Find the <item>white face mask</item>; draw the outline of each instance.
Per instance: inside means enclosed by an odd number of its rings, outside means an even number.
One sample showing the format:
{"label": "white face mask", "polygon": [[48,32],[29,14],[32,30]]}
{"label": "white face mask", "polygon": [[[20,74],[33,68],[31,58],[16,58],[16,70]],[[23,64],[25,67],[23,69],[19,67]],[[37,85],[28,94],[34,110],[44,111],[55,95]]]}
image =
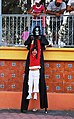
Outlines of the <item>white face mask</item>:
{"label": "white face mask", "polygon": [[36,28],[35,31],[35,35],[39,35],[39,28]]}

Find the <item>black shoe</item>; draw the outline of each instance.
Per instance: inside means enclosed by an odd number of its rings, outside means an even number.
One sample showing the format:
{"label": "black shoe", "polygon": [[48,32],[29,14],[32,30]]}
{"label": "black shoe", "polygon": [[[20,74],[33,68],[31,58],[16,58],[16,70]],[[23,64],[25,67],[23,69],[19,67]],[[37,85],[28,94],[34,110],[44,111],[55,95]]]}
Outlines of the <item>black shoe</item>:
{"label": "black shoe", "polygon": [[45,108],[45,114],[49,113],[47,112],[47,108]]}
{"label": "black shoe", "polygon": [[49,112],[45,111],[45,115],[46,114]]}
{"label": "black shoe", "polygon": [[25,113],[27,112],[27,110],[23,110],[20,112]]}

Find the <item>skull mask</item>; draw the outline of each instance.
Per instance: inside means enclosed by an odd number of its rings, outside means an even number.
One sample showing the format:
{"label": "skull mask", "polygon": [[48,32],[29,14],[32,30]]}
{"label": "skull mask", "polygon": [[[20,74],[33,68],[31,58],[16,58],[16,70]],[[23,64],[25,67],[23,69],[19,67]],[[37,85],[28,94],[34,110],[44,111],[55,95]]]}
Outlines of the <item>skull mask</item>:
{"label": "skull mask", "polygon": [[37,26],[33,29],[33,35],[38,36],[40,35],[40,28],[41,27]]}
{"label": "skull mask", "polygon": [[39,28],[36,28],[35,31],[35,35],[39,35]]}

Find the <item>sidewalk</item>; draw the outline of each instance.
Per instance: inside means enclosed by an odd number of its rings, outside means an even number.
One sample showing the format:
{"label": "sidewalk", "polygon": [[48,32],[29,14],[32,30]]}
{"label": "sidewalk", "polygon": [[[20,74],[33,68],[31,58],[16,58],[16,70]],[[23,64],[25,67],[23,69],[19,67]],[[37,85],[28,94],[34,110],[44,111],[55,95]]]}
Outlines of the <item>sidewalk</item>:
{"label": "sidewalk", "polygon": [[46,113],[45,115],[44,110],[40,110],[36,112],[30,111],[29,111],[26,113],[21,113],[20,110],[8,110],[2,109],[4,110],[0,110],[0,119],[74,119],[74,111],[48,111],[47,115]]}

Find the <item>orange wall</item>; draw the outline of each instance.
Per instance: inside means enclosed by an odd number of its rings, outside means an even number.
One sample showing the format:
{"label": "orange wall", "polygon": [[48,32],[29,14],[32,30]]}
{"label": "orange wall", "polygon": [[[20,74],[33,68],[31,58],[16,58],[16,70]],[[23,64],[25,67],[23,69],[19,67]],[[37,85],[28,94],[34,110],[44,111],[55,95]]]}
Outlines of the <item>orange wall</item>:
{"label": "orange wall", "polygon": [[[65,94],[67,93],[62,94],[64,93],[48,93],[48,110],[74,110],[74,95],[70,93]],[[1,92],[0,93],[0,109],[20,109],[21,105],[21,99],[22,93],[20,92],[7,92],[3,91]],[[39,102],[39,98],[38,101],[30,100],[29,109],[30,110],[36,107],[36,108],[40,109]]]}
{"label": "orange wall", "polygon": [[[47,88],[47,92],[51,92],[55,93],[53,92],[60,93],[74,93],[74,62],[72,61],[66,61],[68,62],[60,61],[46,61],[44,62],[45,70],[45,79]],[[23,82],[24,78],[25,70],[25,61],[23,60],[24,61],[20,60],[19,61],[17,60],[0,60],[0,91],[9,91],[18,92],[22,91]]]}

